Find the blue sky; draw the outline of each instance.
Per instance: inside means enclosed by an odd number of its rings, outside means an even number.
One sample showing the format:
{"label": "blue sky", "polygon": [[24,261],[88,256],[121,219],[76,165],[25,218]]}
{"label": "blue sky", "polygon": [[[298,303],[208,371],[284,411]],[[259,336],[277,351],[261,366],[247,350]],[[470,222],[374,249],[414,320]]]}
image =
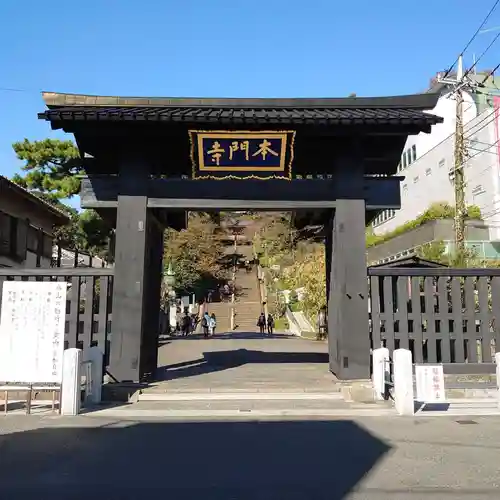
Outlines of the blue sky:
{"label": "blue sky", "polygon": [[[80,2],[57,0],[0,0],[0,174],[11,176],[22,165],[15,157],[10,144],[26,137],[31,140],[63,136],[52,131],[47,123],[37,120],[36,114],[44,109],[40,90],[109,95],[162,96],[257,97],[311,97],[344,96],[354,92],[361,96],[407,94],[425,90],[431,77],[451,64],[492,6],[494,0],[381,0],[377,1],[291,0],[87,0]],[[477,37],[465,59],[470,63],[473,51],[481,53],[496,34],[490,33]],[[484,57],[484,67],[494,67],[500,58],[498,47]],[[500,26],[500,7],[487,25]]]}

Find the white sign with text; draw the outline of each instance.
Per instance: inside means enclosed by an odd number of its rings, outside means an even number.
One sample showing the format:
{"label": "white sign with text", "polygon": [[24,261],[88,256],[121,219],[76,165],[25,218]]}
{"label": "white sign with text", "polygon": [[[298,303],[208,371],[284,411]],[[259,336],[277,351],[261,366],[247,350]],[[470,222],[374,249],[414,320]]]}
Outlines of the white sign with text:
{"label": "white sign with text", "polygon": [[444,385],[444,377],[443,366],[438,364],[417,364],[415,366],[417,401],[427,403],[441,402],[446,401]]}
{"label": "white sign with text", "polygon": [[64,346],[67,284],[63,282],[37,282],[7,281],[3,283],[0,317],[0,382],[33,383],[51,383],[58,384],[62,382],[62,375]]}

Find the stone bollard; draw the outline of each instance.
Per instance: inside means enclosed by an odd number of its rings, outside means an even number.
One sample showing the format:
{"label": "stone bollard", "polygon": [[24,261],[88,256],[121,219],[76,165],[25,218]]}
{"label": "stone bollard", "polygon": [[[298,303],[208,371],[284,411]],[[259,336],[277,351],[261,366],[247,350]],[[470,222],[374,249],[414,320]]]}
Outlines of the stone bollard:
{"label": "stone bollard", "polygon": [[414,399],[413,376],[413,368],[411,351],[406,349],[396,349],[393,354],[394,384],[394,396],[396,409],[399,415],[414,415]]}
{"label": "stone bollard", "polygon": [[390,381],[389,349],[381,347],[383,348],[374,349],[372,355],[373,369],[373,373],[372,377],[376,400],[384,400],[386,392],[386,381]]}
{"label": "stone bollard", "polygon": [[63,361],[63,371],[61,395],[61,415],[75,416],[79,414],[81,401],[81,365],[82,353],[81,349],[72,348],[64,350]]}
{"label": "stone bollard", "polygon": [[500,406],[500,352],[496,352],[498,353],[495,353],[496,373],[497,397],[497,401],[499,408]]}
{"label": "stone bollard", "polygon": [[96,346],[83,350],[83,362],[91,361],[90,367],[91,373],[91,389],[88,401],[91,404],[97,404],[101,403],[101,399],[103,376],[103,355],[102,351],[99,347]]}

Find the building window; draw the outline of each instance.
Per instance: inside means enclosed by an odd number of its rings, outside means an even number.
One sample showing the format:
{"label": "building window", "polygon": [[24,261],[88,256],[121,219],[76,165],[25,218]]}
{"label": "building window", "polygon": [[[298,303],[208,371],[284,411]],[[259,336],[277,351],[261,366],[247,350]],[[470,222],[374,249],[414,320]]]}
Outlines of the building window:
{"label": "building window", "polygon": [[402,168],[405,169],[407,167],[406,154],[403,154],[402,159]]}
{"label": "building window", "polygon": [[416,161],[417,154],[416,153],[416,145],[414,145],[416,144],[412,145],[411,149],[413,162]]}
{"label": "building window", "polygon": [[440,167],[438,168],[442,168],[444,167],[446,162],[445,163],[445,159],[441,159],[439,162],[438,166]]}
{"label": "building window", "polygon": [[409,148],[405,153],[407,158],[407,162],[408,166],[411,165],[412,161],[411,155],[411,151]]}
{"label": "building window", "polygon": [[413,183],[418,183],[419,179],[419,176],[417,176],[413,178]]}
{"label": "building window", "polygon": [[432,174],[432,170],[431,168],[427,168],[425,172],[426,176],[430,176]]}

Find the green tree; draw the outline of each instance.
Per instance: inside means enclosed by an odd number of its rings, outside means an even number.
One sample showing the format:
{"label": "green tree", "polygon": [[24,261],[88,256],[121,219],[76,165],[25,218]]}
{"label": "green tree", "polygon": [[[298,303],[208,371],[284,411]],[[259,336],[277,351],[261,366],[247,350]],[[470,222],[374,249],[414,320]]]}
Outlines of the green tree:
{"label": "green tree", "polygon": [[109,240],[112,230],[100,217],[94,210],[85,210],[80,213],[76,210],[64,204],[62,200],[68,199],[78,194],[80,189],[80,176],[84,174],[78,149],[72,141],[65,141],[54,139],[47,139],[39,141],[24,140],[13,144],[13,148],[18,158],[25,162],[21,169],[24,174],[15,174],[12,179],[16,183],[66,213],[70,218],[69,224],[56,229],[55,234],[57,241],[67,248],[83,250],[98,256],[110,259]]}
{"label": "green tree", "polygon": [[79,152],[77,148],[72,141],[63,141],[55,139],[47,139],[39,141],[30,141],[24,138],[24,141],[14,143],[13,148],[18,158],[26,163],[22,168],[24,175],[17,174],[13,176],[13,181],[31,191],[42,193],[46,197],[56,200],[66,199],[78,194],[80,187],[80,180],[79,175],[83,174]]}
{"label": "green tree", "polygon": [[224,248],[216,232],[217,226],[207,214],[191,213],[190,215],[187,229],[180,231],[169,229],[165,232],[164,245],[164,265],[166,269],[171,263],[175,272],[176,285],[177,291],[194,292],[199,294],[210,286],[214,286],[216,282],[227,278],[227,271],[224,260]]}

